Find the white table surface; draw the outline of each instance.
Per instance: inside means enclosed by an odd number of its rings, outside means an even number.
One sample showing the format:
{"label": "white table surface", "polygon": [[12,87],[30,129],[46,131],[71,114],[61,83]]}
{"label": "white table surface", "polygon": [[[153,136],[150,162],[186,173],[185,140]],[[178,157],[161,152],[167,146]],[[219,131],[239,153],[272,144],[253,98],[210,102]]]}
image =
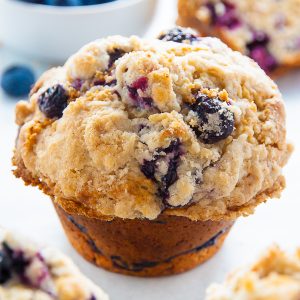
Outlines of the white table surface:
{"label": "white table surface", "polygon": [[[215,257],[201,266],[184,274],[170,277],[151,279],[137,278],[114,274],[95,267],[79,256],[68,243],[49,199],[36,188],[30,187],[25,187],[22,181],[15,178],[11,172],[11,158],[17,129],[14,123],[14,108],[16,100],[10,99],[0,93],[0,224],[12,230],[16,230],[43,244],[49,244],[59,248],[72,257],[82,271],[109,293],[112,300],[136,300],[140,299],[149,300],[167,299],[173,300],[186,299],[190,300],[203,299],[205,289],[211,282],[222,280],[227,272],[239,265],[252,261],[259,253],[269,245],[277,243],[286,249],[291,250],[300,245],[300,236],[299,232],[300,224],[300,199],[298,199],[300,192],[300,86],[300,71],[291,73],[280,79],[278,83],[286,103],[288,132],[288,136],[295,146],[295,151],[288,165],[284,171],[287,181],[287,187],[280,200],[269,200],[267,204],[260,205],[253,216],[239,219],[233,228],[222,249]],[[147,35],[154,35],[162,28],[170,26],[174,21],[176,13],[174,0],[161,0],[157,9],[158,10],[152,25]],[[31,63],[28,59],[12,53],[9,49],[2,47],[0,51],[0,71],[7,65],[13,62],[22,62]],[[32,62],[38,72],[47,67],[43,65]]]}

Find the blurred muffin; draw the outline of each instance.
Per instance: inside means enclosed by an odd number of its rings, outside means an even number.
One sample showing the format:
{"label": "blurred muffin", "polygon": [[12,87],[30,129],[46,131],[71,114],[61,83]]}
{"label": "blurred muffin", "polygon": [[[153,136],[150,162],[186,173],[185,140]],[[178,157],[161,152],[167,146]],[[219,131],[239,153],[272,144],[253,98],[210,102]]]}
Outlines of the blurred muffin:
{"label": "blurred muffin", "polygon": [[250,266],[239,270],[229,275],[224,284],[213,284],[208,288],[207,293],[206,300],[229,300],[233,299],[248,300],[296,300],[300,299],[300,250],[298,250],[295,256],[289,255],[285,253],[277,247],[274,246],[267,251],[265,255],[260,258],[257,262]]}
{"label": "blurred muffin", "polygon": [[241,52],[251,57],[269,74],[276,75],[289,68],[300,66],[300,35],[299,31],[300,25],[300,0],[287,0],[283,1],[271,0],[246,0],[242,1],[236,0],[179,0],[178,7],[179,16],[177,23],[182,26],[189,26],[194,28],[204,35],[211,35],[219,37],[232,48]]}
{"label": "blurred muffin", "polygon": [[281,171],[292,149],[286,142],[284,106],[278,88],[255,63],[213,38],[198,39],[191,31],[177,33],[173,30],[162,34],[159,40],[113,36],[90,43],[69,59],[64,67],[53,69],[45,73],[33,88],[29,102],[20,101],[16,109],[17,123],[20,127],[13,162],[16,167],[14,173],[28,184],[37,185],[52,198],[65,230],[74,247],[87,259],[110,270],[133,275],[149,276],[178,273],[189,269],[206,260],[218,250],[235,219],[240,216],[252,214],[256,206],[270,197],[278,196],[285,184]]}
{"label": "blurred muffin", "polygon": [[108,296],[88,279],[82,275],[72,261],[57,250],[47,247],[40,247],[15,234],[11,234],[0,227],[0,300],[49,300],[53,299],[62,300],[108,300]]}

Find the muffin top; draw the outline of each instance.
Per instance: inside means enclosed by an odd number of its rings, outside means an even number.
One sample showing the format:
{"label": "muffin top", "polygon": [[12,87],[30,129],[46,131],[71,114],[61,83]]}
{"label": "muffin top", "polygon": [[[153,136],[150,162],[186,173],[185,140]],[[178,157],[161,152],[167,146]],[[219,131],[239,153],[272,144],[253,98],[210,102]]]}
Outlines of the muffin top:
{"label": "muffin top", "polygon": [[208,288],[207,293],[206,300],[229,300],[233,299],[246,300],[296,300],[300,299],[300,249],[298,249],[295,256],[289,255],[285,253],[276,246],[274,246],[268,250],[266,254],[262,257],[254,264],[252,266],[243,268],[229,275],[225,283],[223,284],[213,284]]}
{"label": "muffin top", "polygon": [[88,279],[82,275],[72,261],[57,250],[47,247],[42,247],[38,246],[18,235],[11,233],[0,227],[0,300],[51,300],[55,299],[60,300],[108,300],[108,296]]}
{"label": "muffin top", "polygon": [[68,212],[94,217],[148,218],[153,220],[161,213],[187,217],[193,220],[208,220],[229,219],[252,213],[255,206],[269,197],[278,195],[285,185],[281,172],[292,149],[286,142],[284,105],[277,86],[252,60],[230,49],[217,38],[199,38],[192,33],[178,28],[162,34],[159,39],[141,39],[134,36],[129,38],[115,36],[95,41],[87,45],[69,59],[63,67],[51,69],[43,75],[32,89],[29,102],[21,101],[16,106],[16,121],[20,128],[13,161],[16,167],[14,173],[28,184],[38,185]]}

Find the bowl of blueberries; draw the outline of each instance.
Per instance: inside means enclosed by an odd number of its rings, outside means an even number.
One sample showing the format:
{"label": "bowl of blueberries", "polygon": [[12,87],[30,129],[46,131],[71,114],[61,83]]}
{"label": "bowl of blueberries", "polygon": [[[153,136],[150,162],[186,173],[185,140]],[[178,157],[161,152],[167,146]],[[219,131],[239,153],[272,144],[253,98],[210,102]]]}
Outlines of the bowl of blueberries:
{"label": "bowl of blueberries", "polygon": [[105,36],[117,34],[128,36],[134,34],[139,35],[143,35],[150,25],[155,8],[156,0],[0,0],[0,39],[4,44],[25,54],[43,61],[54,63],[61,63],[68,57],[82,46],[88,42]]}

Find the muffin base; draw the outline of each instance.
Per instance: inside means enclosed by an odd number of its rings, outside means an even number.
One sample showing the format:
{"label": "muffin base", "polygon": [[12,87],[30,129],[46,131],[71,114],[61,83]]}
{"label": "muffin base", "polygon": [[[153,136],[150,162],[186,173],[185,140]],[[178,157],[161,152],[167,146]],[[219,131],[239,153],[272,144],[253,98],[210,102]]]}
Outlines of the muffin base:
{"label": "muffin base", "polygon": [[60,219],[65,232],[70,242],[77,251],[87,260],[110,271],[128,275],[148,277],[170,275],[187,271],[206,261],[214,255],[221,247],[233,223],[232,221],[192,221],[187,218],[174,216],[162,215],[155,220],[146,220],[136,219],[132,220],[116,218],[110,221],[98,219],[90,218],[80,215],[70,215],[62,208],[57,204],[53,203]]}

